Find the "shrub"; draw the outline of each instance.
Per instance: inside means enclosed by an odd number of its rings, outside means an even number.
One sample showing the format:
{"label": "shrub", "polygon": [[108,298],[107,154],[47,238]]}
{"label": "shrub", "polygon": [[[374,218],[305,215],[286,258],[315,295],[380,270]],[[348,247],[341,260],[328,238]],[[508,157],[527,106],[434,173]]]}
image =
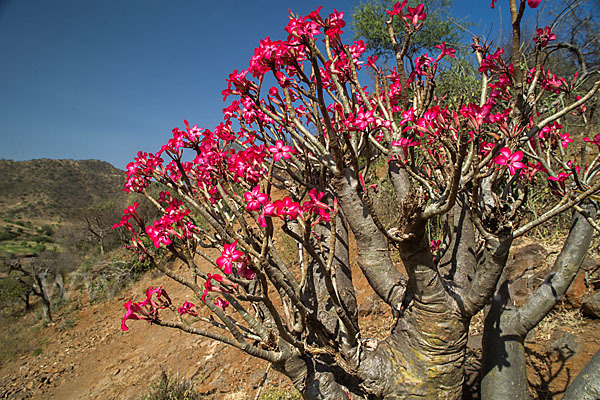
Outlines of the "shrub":
{"label": "shrub", "polygon": [[142,400],[192,400],[201,399],[201,396],[197,393],[191,380],[181,379],[177,377],[170,376],[161,367],[161,375],[157,382],[153,384],[150,393],[144,396]]}

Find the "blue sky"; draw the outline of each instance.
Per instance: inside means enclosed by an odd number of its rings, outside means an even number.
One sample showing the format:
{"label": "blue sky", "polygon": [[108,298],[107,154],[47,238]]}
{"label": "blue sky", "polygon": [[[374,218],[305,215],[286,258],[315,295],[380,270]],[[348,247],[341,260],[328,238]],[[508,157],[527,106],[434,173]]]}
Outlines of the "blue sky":
{"label": "blue sky", "polygon": [[[347,24],[352,9],[359,1],[324,0],[280,1],[257,0],[253,1],[149,0],[0,0],[0,158],[19,160],[43,158],[101,159],[123,169],[139,150],[154,152],[169,138],[171,129],[176,126],[183,127],[183,119],[211,129],[221,121],[222,99],[221,92],[226,86],[225,79],[233,69],[244,69],[260,39],[270,35],[272,39],[284,39],[289,10],[305,15],[323,4],[322,16],[335,8],[346,13]],[[455,1],[454,12],[456,17],[470,16],[471,21],[478,24],[471,29],[478,34],[489,31],[491,20],[497,20],[498,11],[490,10],[488,0],[476,3]],[[351,40],[352,34],[347,28],[346,38]]]}

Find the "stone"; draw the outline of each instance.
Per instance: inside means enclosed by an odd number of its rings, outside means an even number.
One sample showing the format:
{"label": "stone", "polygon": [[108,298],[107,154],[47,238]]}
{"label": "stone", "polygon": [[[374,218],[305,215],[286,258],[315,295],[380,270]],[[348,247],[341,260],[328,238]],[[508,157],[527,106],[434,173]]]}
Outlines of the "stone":
{"label": "stone", "polygon": [[549,343],[548,348],[550,352],[558,353],[563,359],[569,358],[576,354],[581,348],[577,336],[569,332],[559,330],[551,336],[555,339]]}
{"label": "stone", "polygon": [[564,303],[568,306],[578,309],[581,307],[583,298],[587,294],[589,290],[586,281],[586,272],[584,269],[580,269],[577,274],[567,291],[564,298]]}
{"label": "stone", "polygon": [[532,292],[543,282],[546,277],[550,267],[546,265],[545,260],[548,254],[544,247],[536,243],[531,243],[516,248],[509,256],[505,269],[505,274],[506,278],[509,282],[509,290],[514,304],[518,306],[522,305]]}
{"label": "stone", "polygon": [[595,318],[600,318],[600,290],[590,296],[585,298],[582,302],[581,309],[583,314]]}
{"label": "stone", "polygon": [[514,280],[524,275],[526,271],[532,270],[536,270],[544,266],[544,261],[548,253],[544,247],[536,243],[532,243],[516,248],[509,256],[505,269],[506,278],[509,280]]}

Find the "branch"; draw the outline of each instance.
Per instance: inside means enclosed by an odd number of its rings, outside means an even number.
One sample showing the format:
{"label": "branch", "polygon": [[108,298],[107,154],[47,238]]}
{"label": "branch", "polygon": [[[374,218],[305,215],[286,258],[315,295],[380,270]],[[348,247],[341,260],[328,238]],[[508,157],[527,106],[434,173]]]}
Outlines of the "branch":
{"label": "branch", "polygon": [[264,350],[248,344],[246,343],[239,343],[231,338],[209,331],[199,329],[177,321],[163,321],[160,320],[152,322],[160,326],[168,327],[178,329],[183,331],[189,333],[205,337],[222,342],[242,350],[250,355],[272,362],[276,362],[282,359],[282,354],[277,352]]}
{"label": "branch", "polygon": [[482,256],[478,263],[477,270],[469,288],[464,297],[464,308],[467,316],[471,317],[482,309],[487,303],[494,292],[505,265],[513,239],[510,234],[486,239]]}
{"label": "branch", "polygon": [[513,234],[514,238],[516,238],[524,234],[530,230],[547,221],[553,217],[569,209],[578,204],[593,194],[600,189],[600,181],[599,181],[593,185],[586,191],[582,193],[578,196],[566,202],[561,205],[560,203],[552,209],[545,213],[535,220],[516,230]]}
{"label": "branch", "polygon": [[[592,97],[593,97],[600,87],[600,80],[595,82],[594,86],[582,97],[577,101],[559,111],[540,122],[529,131],[527,135],[521,138],[520,141],[523,142],[529,141],[532,137],[536,137],[536,133],[540,130],[547,125],[560,118],[569,112],[577,108],[588,101]],[[540,143],[535,143],[538,145]]]}
{"label": "branch", "polygon": [[[562,297],[571,283],[580,267],[587,253],[593,236],[594,229],[587,221],[585,217],[575,212],[572,225],[566,241],[551,271],[543,283],[527,299],[519,309],[520,323],[527,332],[537,325]],[[587,203],[582,208],[594,219],[597,211],[594,205]]]}
{"label": "branch", "polygon": [[376,226],[368,209],[361,200],[357,192],[358,184],[351,171],[345,169],[345,176],[334,178],[333,185],[338,196],[338,200],[343,213],[356,239],[359,260],[358,264],[371,286],[380,298],[394,309],[400,310],[405,290],[406,280],[396,268],[391,259],[388,249],[388,243],[385,237]]}

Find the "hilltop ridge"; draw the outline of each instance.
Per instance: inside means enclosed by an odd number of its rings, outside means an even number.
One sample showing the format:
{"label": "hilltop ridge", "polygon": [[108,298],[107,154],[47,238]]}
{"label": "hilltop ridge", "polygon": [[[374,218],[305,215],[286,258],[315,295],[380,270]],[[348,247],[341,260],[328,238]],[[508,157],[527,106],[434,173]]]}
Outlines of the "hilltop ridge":
{"label": "hilltop ridge", "polygon": [[51,159],[44,158],[25,161],[17,161],[0,159],[0,218],[33,219],[37,218],[50,219],[73,219],[82,211],[95,204],[106,200],[123,196],[122,187],[125,177],[125,173],[107,162],[98,160]]}

